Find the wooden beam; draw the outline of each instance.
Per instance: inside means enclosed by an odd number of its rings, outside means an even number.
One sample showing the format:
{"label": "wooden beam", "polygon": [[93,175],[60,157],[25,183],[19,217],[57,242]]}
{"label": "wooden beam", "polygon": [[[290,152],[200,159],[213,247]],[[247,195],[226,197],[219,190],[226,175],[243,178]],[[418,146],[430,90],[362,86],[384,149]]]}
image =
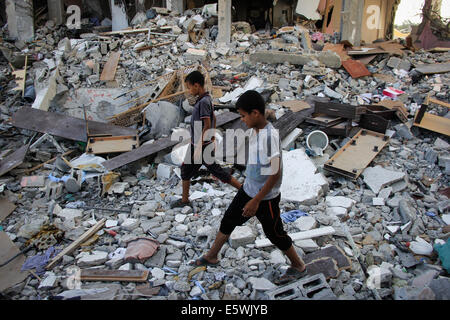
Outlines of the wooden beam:
{"label": "wooden beam", "polygon": [[101,75],[100,78],[101,81],[110,81],[114,80],[117,68],[121,53],[120,51],[116,52],[112,52],[108,60],[105,65]]}
{"label": "wooden beam", "polygon": [[60,259],[65,255],[67,255],[71,253],[83,243],[86,241],[103,227],[106,221],[106,218],[102,218],[97,224],[92,227],[77,239],[64,249],[56,256],[50,261],[46,267],[47,271],[53,268]]}
{"label": "wooden beam", "polygon": [[143,271],[141,270],[115,270],[93,269],[86,269],[81,271],[80,280],[85,281],[115,281],[138,282],[146,282],[149,274],[148,270]]}

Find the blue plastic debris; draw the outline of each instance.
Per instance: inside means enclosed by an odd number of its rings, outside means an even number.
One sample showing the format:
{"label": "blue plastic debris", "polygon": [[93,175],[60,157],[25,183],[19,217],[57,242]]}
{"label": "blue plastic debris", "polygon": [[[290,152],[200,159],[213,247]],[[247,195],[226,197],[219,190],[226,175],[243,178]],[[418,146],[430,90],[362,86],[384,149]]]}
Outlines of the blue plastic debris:
{"label": "blue plastic debris", "polygon": [[287,223],[288,222],[292,222],[298,219],[299,217],[304,216],[308,216],[308,214],[299,210],[294,210],[287,212],[280,215],[283,221],[283,222]]}

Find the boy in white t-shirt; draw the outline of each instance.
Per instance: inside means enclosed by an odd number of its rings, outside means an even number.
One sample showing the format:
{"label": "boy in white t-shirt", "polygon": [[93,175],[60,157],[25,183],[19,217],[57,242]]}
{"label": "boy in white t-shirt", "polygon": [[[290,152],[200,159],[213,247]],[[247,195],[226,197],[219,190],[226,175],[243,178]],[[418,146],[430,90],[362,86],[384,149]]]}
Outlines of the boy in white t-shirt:
{"label": "boy in white t-shirt", "polygon": [[297,253],[292,244],[292,240],[284,230],[279,207],[280,197],[280,188],[282,180],[282,156],[278,131],[265,119],[265,103],[262,97],[258,92],[251,90],[246,92],[237,100],[236,107],[241,115],[241,119],[251,130],[249,140],[249,156],[246,168],[246,179],[243,186],[239,190],[223,216],[219,231],[211,248],[207,253],[195,261],[195,266],[218,264],[217,256],[223,246],[236,226],[240,226],[254,216],[259,220],[268,239],[289,258],[291,265],[286,272],[276,283],[281,284],[306,276],[306,266]]}

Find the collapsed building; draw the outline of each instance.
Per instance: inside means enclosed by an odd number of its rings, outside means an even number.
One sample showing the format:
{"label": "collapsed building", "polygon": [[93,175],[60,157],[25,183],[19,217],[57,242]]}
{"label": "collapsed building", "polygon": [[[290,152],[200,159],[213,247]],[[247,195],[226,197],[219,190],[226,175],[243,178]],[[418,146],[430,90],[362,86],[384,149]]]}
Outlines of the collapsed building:
{"label": "collapsed building", "polygon": [[[155,1],[7,0],[0,8],[0,16],[4,24],[0,46],[1,133],[0,140],[0,292],[5,299],[139,299],[204,300],[327,299],[364,300],[449,299],[449,187],[449,96],[450,58],[445,31],[434,14],[424,14],[424,23],[405,40],[393,40],[393,22],[398,1]],[[255,220],[235,230],[221,253],[221,265],[195,268],[188,264],[210,246],[221,219],[235,192],[203,172],[192,181],[193,208],[170,209],[170,201],[181,196],[179,165],[187,146],[170,137],[188,129],[194,99],[185,88],[184,77],[195,69],[203,73],[216,110],[219,149],[226,145],[226,129],[246,129],[233,105],[242,93],[253,88],[262,94],[267,104],[266,118],[281,132],[284,170],[281,210],[285,227],[308,268],[308,276],[287,286],[277,286],[272,282],[286,267],[286,258],[273,248]],[[232,161],[246,146],[243,140],[217,159],[241,181],[245,178],[243,168]],[[426,1],[425,12],[431,8],[435,1]]]}

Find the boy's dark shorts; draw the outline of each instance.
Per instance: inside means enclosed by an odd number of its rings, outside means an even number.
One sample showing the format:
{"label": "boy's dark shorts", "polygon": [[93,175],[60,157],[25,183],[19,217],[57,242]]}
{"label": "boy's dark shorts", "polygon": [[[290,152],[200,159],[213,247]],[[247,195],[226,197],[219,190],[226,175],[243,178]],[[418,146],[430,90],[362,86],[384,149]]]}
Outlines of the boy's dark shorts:
{"label": "boy's dark shorts", "polygon": [[[255,216],[260,222],[267,238],[280,250],[285,251],[289,249],[292,245],[292,240],[289,235],[285,232],[280,214],[279,203],[282,195],[279,195],[273,199],[261,201]],[[226,211],[220,225],[220,232],[226,235],[230,235],[236,226],[240,226],[250,219],[250,218],[242,216],[243,210],[245,206],[252,198],[246,194],[243,187],[241,187]]]}
{"label": "boy's dark shorts", "polygon": [[[190,161],[189,165],[186,160],[181,166],[181,176],[182,180],[189,180],[197,174],[202,165],[203,165],[207,168],[209,172],[219,179],[224,183],[231,183],[231,174],[228,172],[217,163],[207,164],[202,158],[202,164],[194,164],[194,148],[191,144],[187,152],[186,157],[190,157]],[[203,145],[202,152],[206,147],[208,145]],[[215,152],[212,152],[213,157]]]}

